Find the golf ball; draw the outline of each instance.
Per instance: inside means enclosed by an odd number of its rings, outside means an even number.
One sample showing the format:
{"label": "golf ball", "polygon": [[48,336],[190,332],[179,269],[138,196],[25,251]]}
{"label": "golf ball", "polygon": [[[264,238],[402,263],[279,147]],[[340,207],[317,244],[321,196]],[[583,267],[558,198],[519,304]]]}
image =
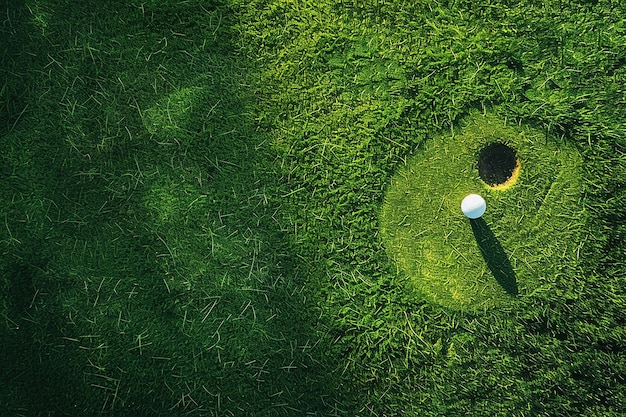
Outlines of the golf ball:
{"label": "golf ball", "polygon": [[463,199],[461,203],[461,209],[465,216],[471,219],[476,219],[480,217],[485,213],[486,209],[486,203],[484,199],[479,195],[475,194],[470,194]]}

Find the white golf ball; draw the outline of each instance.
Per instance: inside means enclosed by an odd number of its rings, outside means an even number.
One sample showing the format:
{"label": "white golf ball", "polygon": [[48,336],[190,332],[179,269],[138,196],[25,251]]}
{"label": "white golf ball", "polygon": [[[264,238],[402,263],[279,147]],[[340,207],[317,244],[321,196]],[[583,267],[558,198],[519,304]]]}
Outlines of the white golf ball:
{"label": "white golf ball", "polygon": [[461,203],[461,209],[465,216],[471,219],[476,219],[480,217],[485,213],[486,209],[486,203],[484,199],[479,195],[475,194],[470,194],[463,199]]}

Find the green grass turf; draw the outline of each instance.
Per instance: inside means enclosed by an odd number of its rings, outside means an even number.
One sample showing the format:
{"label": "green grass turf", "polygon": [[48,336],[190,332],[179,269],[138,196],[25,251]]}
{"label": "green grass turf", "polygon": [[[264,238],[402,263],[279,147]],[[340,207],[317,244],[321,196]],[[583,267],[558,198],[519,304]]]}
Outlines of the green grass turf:
{"label": "green grass turf", "polygon": [[[172,1],[23,0],[3,3],[0,36],[0,129],[1,156],[0,219],[1,368],[0,415],[381,416],[521,416],[620,415],[626,404],[625,213],[626,192],[625,17],[619,3],[607,1],[374,2],[256,0]],[[453,150],[471,130],[475,112],[494,115],[494,126],[543,137],[531,150],[576,149],[582,161],[584,227],[560,230],[558,236],[577,238],[563,243],[545,229],[530,237],[529,264],[545,274],[532,276],[511,257],[520,292],[512,304],[493,286],[492,309],[459,308],[415,288],[415,279],[398,267],[383,218],[399,175],[409,169],[432,170],[438,143]],[[531,178],[560,184],[557,166],[538,164],[510,190],[545,189],[546,183],[532,184]],[[516,216],[504,217],[501,224],[485,215],[505,253],[511,249],[503,234]],[[570,248],[580,246],[580,259],[570,263]],[[509,205],[516,201],[506,190],[500,198]],[[533,217],[519,232],[538,227]],[[557,253],[537,255],[538,246]]]}
{"label": "green grass turf", "polygon": [[[483,309],[499,304],[514,303],[516,296],[531,297],[533,293],[554,290],[557,286],[572,287],[581,286],[584,279],[577,275],[587,222],[583,201],[584,187],[582,161],[576,149],[570,143],[557,143],[540,131],[507,126],[495,116],[477,114],[470,117],[456,135],[445,134],[432,140],[403,166],[392,180],[381,215],[381,231],[383,242],[401,271],[410,277],[418,289],[432,300],[448,307]],[[520,177],[506,189],[494,189],[480,179],[478,167],[478,157],[482,149],[493,143],[505,143],[517,152],[520,163]],[[460,210],[462,198],[476,192],[486,199],[487,211],[481,220],[469,221]]]}

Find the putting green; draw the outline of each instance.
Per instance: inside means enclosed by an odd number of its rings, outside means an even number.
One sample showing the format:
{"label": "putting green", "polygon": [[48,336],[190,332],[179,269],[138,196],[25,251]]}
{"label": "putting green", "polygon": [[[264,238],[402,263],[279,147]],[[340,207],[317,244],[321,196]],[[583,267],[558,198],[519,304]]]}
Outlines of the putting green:
{"label": "putting green", "polygon": [[[381,235],[388,254],[395,262],[399,271],[427,298],[446,307],[467,309],[481,309],[514,302],[518,297],[531,296],[534,292],[555,290],[561,280],[573,275],[577,269],[582,235],[586,217],[582,202],[583,194],[582,160],[576,149],[565,141],[547,137],[545,133],[528,127],[509,125],[495,115],[472,114],[457,133],[434,138],[396,173],[390,184],[381,214]],[[461,212],[460,205],[463,198],[470,193],[480,194],[486,200],[487,209],[482,218],[470,221]]]}

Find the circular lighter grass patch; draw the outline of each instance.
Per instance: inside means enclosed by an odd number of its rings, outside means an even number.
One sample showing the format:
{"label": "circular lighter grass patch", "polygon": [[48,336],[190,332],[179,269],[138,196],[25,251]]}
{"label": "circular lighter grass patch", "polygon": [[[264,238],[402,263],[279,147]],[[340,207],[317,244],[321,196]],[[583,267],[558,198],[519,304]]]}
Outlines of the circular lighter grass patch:
{"label": "circular lighter grass patch", "polygon": [[[529,295],[536,291],[551,291],[560,278],[576,275],[581,235],[585,226],[585,213],[582,202],[582,160],[576,149],[569,144],[549,138],[542,132],[526,127],[508,126],[494,116],[473,114],[456,135],[436,137],[407,162],[392,179],[381,214],[381,233],[386,249],[402,274],[428,299],[451,308],[481,309],[515,301],[517,297]],[[460,204],[465,196],[474,193],[482,195],[487,203],[487,212],[479,219],[469,221],[460,210]]]}

